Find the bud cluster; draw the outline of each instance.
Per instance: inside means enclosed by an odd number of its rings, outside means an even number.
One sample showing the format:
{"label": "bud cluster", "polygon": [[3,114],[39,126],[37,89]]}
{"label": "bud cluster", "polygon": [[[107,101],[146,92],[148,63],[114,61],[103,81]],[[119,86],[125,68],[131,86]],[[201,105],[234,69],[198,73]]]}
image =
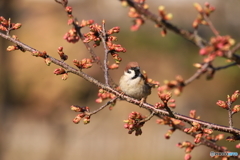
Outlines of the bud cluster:
{"label": "bud cluster", "polygon": [[90,31],[88,33],[84,34],[85,39],[83,41],[84,43],[88,43],[92,41],[94,42],[93,47],[96,47],[100,45],[101,39],[99,36],[99,32],[103,30],[102,29],[101,25],[99,25],[95,23],[95,24],[90,25],[89,27]]}
{"label": "bud cluster", "polygon": [[68,74],[66,70],[62,68],[59,68],[54,70],[54,74],[58,75],[62,75],[62,80],[67,80],[68,76]]}
{"label": "bud cluster", "polygon": [[[106,31],[106,42],[108,49],[109,47],[109,52],[116,57],[117,57],[118,62],[122,61],[115,55],[117,51],[118,52],[126,52],[126,49],[121,46],[120,44],[115,44],[111,42],[118,40],[117,39],[116,37],[111,35],[111,34],[120,32],[120,28],[118,27],[114,27]],[[103,34],[101,33],[105,32],[102,28],[102,26],[97,24],[93,24],[89,26],[90,30],[91,31],[85,34],[84,35],[85,38],[83,42],[88,43],[92,41],[94,42],[93,47],[95,47],[99,46],[102,40],[101,41],[100,34]],[[103,21],[103,25],[105,22],[106,21]],[[116,59],[115,57],[114,59]]]}
{"label": "bud cluster", "polygon": [[210,5],[207,1],[204,5],[204,7],[203,7],[198,3],[194,3],[194,6],[195,8],[199,13],[197,17],[193,22],[192,27],[193,25],[193,28],[197,29],[199,25],[208,25],[207,21],[204,19],[204,15],[206,15],[208,18],[212,12],[215,11],[215,7],[211,6]]}
{"label": "bud cluster", "polygon": [[228,36],[222,36],[212,37],[210,40],[210,41],[209,45],[201,49],[200,48],[199,54],[202,55],[208,55],[208,57],[203,61],[208,62],[209,62],[215,59],[215,57],[223,57],[226,52],[235,44],[235,40],[231,38],[231,37],[227,35]]}
{"label": "bud cluster", "polygon": [[[117,33],[119,33],[120,29],[120,27],[114,27],[106,31],[102,28],[102,26],[95,23],[89,26],[90,30],[89,32],[84,34],[85,39],[82,41],[85,43],[90,43],[92,40],[93,44],[93,47],[98,47],[104,38],[106,45],[108,49],[108,53],[110,53],[112,57],[115,62],[113,65],[109,65],[109,69],[114,69],[118,68],[118,64],[122,61],[122,59],[119,55],[118,52],[126,52],[126,49],[124,48],[119,44],[116,44],[112,42],[117,41],[117,37],[113,36],[112,35],[112,34]],[[103,25],[105,25],[105,21],[103,19]]]}
{"label": "bud cluster", "polygon": [[116,96],[113,94],[106,91],[102,89],[99,89],[98,94],[98,98],[96,99],[96,103],[102,103],[103,100],[110,99],[114,99]]}
{"label": "bud cluster", "polygon": [[58,53],[61,59],[64,61],[68,59],[68,57],[65,53],[64,55],[63,48],[64,47],[58,47]]}
{"label": "bud cluster", "polygon": [[[159,14],[163,21],[167,21],[172,19],[173,15],[170,13],[166,13],[165,8],[164,6],[159,6],[158,9]],[[164,35],[165,37],[167,33],[167,29],[164,27],[160,25],[157,25],[157,27],[162,27],[161,35],[164,37]]]}
{"label": "bud cluster", "polygon": [[82,59],[81,61],[79,61],[76,59],[73,60],[74,65],[78,67],[80,69],[86,69],[91,68],[93,64],[92,65],[93,61],[94,60],[87,58]]}
{"label": "bud cluster", "polygon": [[70,107],[72,111],[79,112],[81,113],[77,115],[73,120],[74,123],[77,124],[79,123],[82,118],[85,125],[86,124],[90,123],[90,117],[87,113],[91,112],[90,111],[89,107],[86,106],[82,107],[75,105],[73,105]]}
{"label": "bud cluster", "polygon": [[158,90],[161,93],[168,91],[172,89],[174,89],[173,93],[178,96],[182,93],[184,85],[184,79],[179,75],[178,75],[175,80],[170,81],[166,80],[164,81],[165,85],[159,87]]}
{"label": "bud cluster", "polygon": [[159,14],[163,20],[168,21],[166,20],[171,20],[173,16],[171,13],[166,13],[165,8],[164,6],[159,6],[158,8]]}
{"label": "bud cluster", "polygon": [[127,129],[128,129],[128,134],[132,134],[135,130],[135,136],[138,136],[142,134],[141,126],[142,128],[143,126],[145,122],[146,121],[140,122],[146,118],[146,117],[141,115],[139,112],[131,112],[129,115],[127,120],[124,120],[125,123],[124,128]]}
{"label": "bud cluster", "polygon": [[167,116],[163,116],[161,119],[157,119],[156,123],[162,125],[167,125],[171,127],[165,134],[165,138],[168,139],[170,139],[171,135],[175,132],[176,128],[174,126],[178,125],[185,126],[185,124],[180,120],[176,120],[178,119],[171,118]]}
{"label": "bud cluster", "polygon": [[73,29],[72,27],[67,33],[66,32],[63,38],[66,40],[67,40],[67,42],[71,43],[75,43],[79,41],[80,37],[79,32],[82,27],[88,26],[94,23],[94,21],[92,20],[82,20],[80,24],[79,23],[74,17],[72,14],[73,10],[73,8],[69,6],[67,6],[68,2],[67,0],[63,0],[60,2],[56,0],[59,3],[63,5],[67,14],[69,19],[68,20],[67,24],[69,25],[73,25]]}
{"label": "bud cluster", "polygon": [[15,30],[20,28],[21,27],[21,23],[11,23],[11,19],[6,20],[4,17],[0,16],[0,30],[10,32],[11,30]]}
{"label": "bud cluster", "polygon": [[179,143],[178,142],[177,147],[181,148],[185,148],[185,153],[186,153],[184,157],[184,160],[190,160],[191,158],[191,154],[190,156],[191,151],[195,148],[195,145],[188,141],[183,141],[185,142]]}
{"label": "bud cluster", "polygon": [[[169,93],[165,93],[159,92],[158,93],[159,98],[163,101],[162,102],[158,102],[155,104],[155,108],[160,109],[164,109],[166,105],[171,108],[175,108],[176,107],[175,100],[173,99],[171,99],[171,95],[172,97],[171,93],[167,92]],[[167,103],[171,103],[172,104],[167,104]]]}
{"label": "bud cluster", "polygon": [[95,21],[91,19],[89,20],[82,20],[80,25],[78,26],[83,27],[88,26],[93,24],[94,22]]}
{"label": "bud cluster", "polygon": [[144,69],[142,73],[142,74],[146,80],[146,81],[152,88],[156,88],[160,86],[160,85],[159,81],[156,81],[150,78],[149,79],[147,73]]}
{"label": "bud cluster", "polygon": [[[213,130],[211,129],[202,127],[202,125],[200,125],[200,124],[196,122],[192,122],[192,127],[188,128],[186,128],[185,127],[184,132],[189,133],[193,133],[197,134],[195,136],[194,142],[195,144],[199,144],[202,140],[203,139],[207,139],[213,141],[217,141],[222,139],[222,135],[213,136],[213,134],[212,136]],[[191,110],[189,116],[190,117],[196,119],[200,119],[200,116],[196,116],[196,110]]]}
{"label": "bud cluster", "polygon": [[71,29],[65,34],[63,38],[66,40],[67,40],[67,42],[71,43],[75,43],[79,41],[80,38],[78,34],[77,33],[76,29],[74,28]]}
{"label": "bud cluster", "polygon": [[[144,17],[135,10],[135,8],[131,7],[129,9],[128,15],[130,18],[134,18],[133,23],[132,27],[131,25],[131,30],[133,31],[137,31],[145,22]],[[145,3],[145,0],[134,0],[134,3],[136,3],[140,6],[146,10],[150,7]],[[121,0],[122,4],[122,6],[125,6],[123,7],[127,6],[127,2],[125,0]]]}
{"label": "bud cluster", "polygon": [[212,62],[208,62],[208,67],[206,69],[202,69],[202,67],[203,67],[205,63],[194,63],[193,66],[197,68],[197,70],[198,68],[200,72],[201,70],[201,74],[205,74],[204,73],[206,74],[206,79],[209,80],[213,79],[214,76],[216,72],[216,69],[213,67]]}
{"label": "bud cluster", "polygon": [[222,108],[227,110],[231,110],[231,113],[234,114],[239,112],[240,110],[240,105],[235,105],[235,106],[231,108],[232,103],[233,103],[238,99],[240,92],[239,90],[237,90],[230,96],[229,94],[227,97],[227,101],[218,100],[216,103],[218,106]]}

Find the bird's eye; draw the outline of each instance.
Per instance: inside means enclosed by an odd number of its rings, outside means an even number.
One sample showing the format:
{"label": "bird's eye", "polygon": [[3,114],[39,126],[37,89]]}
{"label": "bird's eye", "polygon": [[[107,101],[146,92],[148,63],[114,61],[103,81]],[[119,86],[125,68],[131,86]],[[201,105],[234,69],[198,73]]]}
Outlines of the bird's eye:
{"label": "bird's eye", "polygon": [[129,73],[130,75],[131,72],[128,68],[127,73]]}

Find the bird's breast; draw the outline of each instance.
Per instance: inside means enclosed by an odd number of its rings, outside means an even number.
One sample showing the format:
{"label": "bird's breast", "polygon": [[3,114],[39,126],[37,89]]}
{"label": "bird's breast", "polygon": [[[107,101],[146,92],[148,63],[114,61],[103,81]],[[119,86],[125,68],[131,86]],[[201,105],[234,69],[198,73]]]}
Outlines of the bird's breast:
{"label": "bird's breast", "polygon": [[120,81],[120,87],[122,91],[128,95],[137,99],[142,99],[140,98],[146,97],[150,94],[151,90],[151,88],[145,84],[143,79],[140,77],[136,77],[138,78],[132,79],[130,80],[123,76]]}

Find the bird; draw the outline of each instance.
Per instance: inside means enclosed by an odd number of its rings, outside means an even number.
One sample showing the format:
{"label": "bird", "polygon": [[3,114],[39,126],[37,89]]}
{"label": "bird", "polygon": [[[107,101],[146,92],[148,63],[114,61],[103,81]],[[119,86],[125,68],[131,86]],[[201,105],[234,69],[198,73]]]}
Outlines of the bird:
{"label": "bird", "polygon": [[121,77],[119,82],[119,86],[123,93],[127,94],[127,95],[136,99],[141,100],[140,106],[144,101],[145,103],[147,98],[151,93],[151,87],[147,82],[147,81],[146,77],[144,77],[140,70],[140,67],[138,63],[136,62],[129,62],[124,71],[124,73]]}

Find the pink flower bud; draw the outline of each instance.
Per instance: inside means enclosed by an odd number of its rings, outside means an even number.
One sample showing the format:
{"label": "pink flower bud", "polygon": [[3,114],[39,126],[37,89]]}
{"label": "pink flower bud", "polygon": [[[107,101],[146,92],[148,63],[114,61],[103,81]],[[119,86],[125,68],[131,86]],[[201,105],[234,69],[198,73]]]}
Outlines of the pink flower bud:
{"label": "pink flower bud", "polygon": [[239,90],[237,90],[232,94],[231,99],[231,101],[234,102],[236,101],[239,95]]}
{"label": "pink flower bud", "polygon": [[65,11],[69,14],[73,13],[72,12],[72,7],[68,6],[66,8],[65,6]]}
{"label": "pink flower bud", "polygon": [[79,112],[81,111],[81,108],[77,106],[72,105],[71,107],[70,105],[70,108],[72,111]]}
{"label": "pink flower bud", "polygon": [[102,101],[102,98],[99,98],[94,101],[97,103],[102,103],[103,99]]}
{"label": "pink flower bud", "polygon": [[220,107],[226,109],[228,108],[228,106],[226,102],[221,100],[219,100],[215,103]]}
{"label": "pink flower bud", "polygon": [[50,66],[51,62],[51,59],[50,58],[46,58],[45,61],[46,65],[49,66]]}
{"label": "pink flower bud", "polygon": [[116,69],[120,66],[119,65],[115,63],[109,66],[107,67],[110,69]]}
{"label": "pink flower bud", "polygon": [[240,144],[239,142],[236,146],[236,148],[240,149]]}
{"label": "pink flower bud", "polygon": [[13,51],[17,49],[19,49],[15,46],[8,46],[6,50],[9,51]]}
{"label": "pink flower bud", "polygon": [[90,123],[90,118],[89,117],[85,117],[83,120],[83,123],[86,124]]}
{"label": "pink flower bud", "polygon": [[198,3],[194,3],[194,6],[197,11],[201,13],[203,12],[203,10],[202,6]]}
{"label": "pink flower bud", "polygon": [[13,25],[12,29],[14,30],[18,29],[22,26],[21,23],[17,23]]}
{"label": "pink flower bud", "polygon": [[188,152],[186,155],[185,153],[184,160],[191,160],[191,156]]}
{"label": "pink flower bud", "polygon": [[66,73],[66,72],[63,68],[59,68],[54,70],[54,74],[58,75]]}
{"label": "pink flower bud", "polygon": [[66,73],[62,75],[62,80],[67,80],[68,78],[68,74]]}
{"label": "pink flower bud", "polygon": [[236,113],[240,111],[240,105],[235,105],[232,110],[233,113]]}

